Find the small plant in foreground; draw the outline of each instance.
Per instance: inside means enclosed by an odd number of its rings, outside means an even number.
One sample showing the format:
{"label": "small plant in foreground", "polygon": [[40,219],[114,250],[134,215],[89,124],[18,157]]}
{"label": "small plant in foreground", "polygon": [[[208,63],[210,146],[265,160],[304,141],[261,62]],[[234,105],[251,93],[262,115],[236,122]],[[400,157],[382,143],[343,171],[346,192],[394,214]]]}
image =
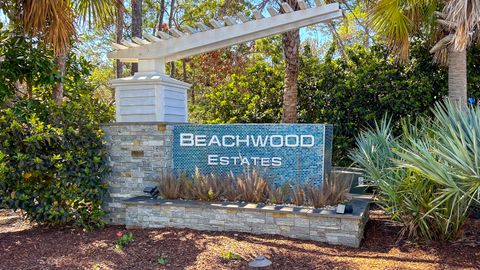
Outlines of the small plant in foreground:
{"label": "small plant in foreground", "polygon": [[116,235],[118,238],[115,243],[115,247],[117,250],[121,250],[122,248],[126,246],[131,242],[133,241],[133,234],[131,233],[126,234],[120,231],[121,232],[117,232]]}
{"label": "small plant in foreground", "polygon": [[167,263],[167,258],[163,253],[159,255],[157,262],[161,265],[166,265]]}
{"label": "small plant in foreground", "polygon": [[231,261],[232,260],[241,260],[242,258],[241,256],[231,251],[226,251],[228,252],[223,253],[221,257],[225,260]]}

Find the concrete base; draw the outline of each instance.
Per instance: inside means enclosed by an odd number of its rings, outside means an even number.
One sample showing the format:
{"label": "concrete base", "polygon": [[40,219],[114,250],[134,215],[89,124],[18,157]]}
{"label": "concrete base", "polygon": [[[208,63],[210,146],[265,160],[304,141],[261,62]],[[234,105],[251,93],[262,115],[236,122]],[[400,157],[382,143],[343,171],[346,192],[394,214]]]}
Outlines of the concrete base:
{"label": "concrete base", "polygon": [[331,210],[316,209],[305,207],[295,207],[232,203],[210,203],[194,201],[170,200],[156,200],[145,197],[137,197],[124,201],[126,208],[125,222],[127,227],[136,228],[158,228],[169,227],[213,231],[231,231],[264,234],[276,234],[298,239],[311,240],[337,245],[342,245],[354,247],[359,247],[364,233],[364,228],[368,218],[368,200],[352,200],[354,210],[353,214],[337,214]]}

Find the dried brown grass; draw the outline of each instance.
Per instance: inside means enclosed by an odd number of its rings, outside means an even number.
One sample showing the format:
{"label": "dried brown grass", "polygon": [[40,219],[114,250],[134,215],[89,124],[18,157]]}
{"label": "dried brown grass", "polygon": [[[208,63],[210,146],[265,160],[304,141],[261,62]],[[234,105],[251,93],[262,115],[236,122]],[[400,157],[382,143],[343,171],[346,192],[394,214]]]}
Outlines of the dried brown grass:
{"label": "dried brown grass", "polygon": [[292,204],[300,206],[305,205],[305,190],[303,185],[297,182],[297,184],[295,184],[292,190],[291,199]]}
{"label": "dried brown grass", "polygon": [[166,175],[160,178],[160,193],[162,198],[169,199],[184,199],[208,201],[241,201],[253,203],[261,203],[282,204],[290,202],[295,205],[302,206],[308,205],[319,208],[344,202],[351,186],[353,176],[341,174],[337,175],[333,173],[325,179],[321,186],[310,182],[304,184],[298,182],[293,186],[288,182],[280,186],[276,186],[263,177],[255,170],[247,171],[243,174],[238,176],[231,174],[225,176],[221,176],[213,174],[201,174],[197,169],[193,177]]}

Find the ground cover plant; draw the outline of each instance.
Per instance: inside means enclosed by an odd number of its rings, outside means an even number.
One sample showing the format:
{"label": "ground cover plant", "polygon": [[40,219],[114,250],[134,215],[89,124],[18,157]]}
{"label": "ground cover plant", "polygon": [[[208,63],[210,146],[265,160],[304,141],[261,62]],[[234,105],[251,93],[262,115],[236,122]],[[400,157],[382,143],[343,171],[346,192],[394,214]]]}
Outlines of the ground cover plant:
{"label": "ground cover plant", "polygon": [[158,178],[160,196],[165,199],[179,199],[209,201],[223,201],[277,204],[292,204],[302,206],[312,206],[316,208],[321,208],[330,205],[335,205],[346,200],[346,196],[351,187],[352,181],[352,177],[341,177],[333,174],[325,179],[324,183],[317,185],[308,181],[302,183],[298,181],[286,182],[281,185],[277,185],[266,178],[261,176],[255,169],[251,169],[242,174],[236,176],[232,174],[223,175],[211,174],[202,174],[198,169],[193,176],[189,177],[184,174],[179,176],[168,174],[162,176]]}
{"label": "ground cover plant", "polygon": [[358,148],[351,153],[352,159],[365,170],[365,175],[377,185],[377,198],[379,205],[397,221],[404,224],[403,232],[413,238],[448,240],[458,238],[462,232],[462,227],[468,215],[468,210],[474,203],[478,203],[478,192],[480,188],[480,123],[480,107],[464,108],[447,101],[443,103],[438,103],[433,110],[434,118],[420,118],[417,122],[403,121],[404,132],[399,136],[394,137],[389,121],[385,120],[373,128],[362,133],[357,140]]}
{"label": "ground cover plant", "polygon": [[130,244],[134,239],[134,237],[132,233],[131,232],[127,233],[125,233],[121,231],[120,231],[116,233],[116,235],[118,238],[115,242],[115,249],[120,250]]}

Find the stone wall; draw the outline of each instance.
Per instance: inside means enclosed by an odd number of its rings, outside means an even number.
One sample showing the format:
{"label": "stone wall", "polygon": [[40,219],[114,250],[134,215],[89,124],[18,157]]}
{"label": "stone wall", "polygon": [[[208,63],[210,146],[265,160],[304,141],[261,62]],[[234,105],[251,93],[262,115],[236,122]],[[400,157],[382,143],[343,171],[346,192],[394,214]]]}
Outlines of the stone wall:
{"label": "stone wall", "polygon": [[253,204],[211,203],[184,201],[153,200],[147,197],[139,197],[126,200],[126,226],[132,228],[160,228],[165,227],[188,228],[199,230],[220,231],[232,231],[265,234],[276,234],[299,239],[312,240],[334,244],[359,247],[363,236],[363,231],[368,218],[368,201],[353,201],[354,213],[350,214],[336,214],[330,210],[320,210],[303,207],[267,206]]}
{"label": "stone wall", "polygon": [[107,143],[107,149],[109,153],[109,161],[112,171],[110,175],[105,181],[109,185],[108,194],[104,207],[109,213],[106,218],[108,223],[113,224],[125,224],[125,206],[123,201],[130,198],[143,195],[143,189],[147,186],[154,186],[158,185],[157,180],[160,175],[171,172],[173,164],[172,159],[173,126],[169,125],[156,123],[152,124],[127,124],[117,123],[102,126],[105,136],[104,138]]}

